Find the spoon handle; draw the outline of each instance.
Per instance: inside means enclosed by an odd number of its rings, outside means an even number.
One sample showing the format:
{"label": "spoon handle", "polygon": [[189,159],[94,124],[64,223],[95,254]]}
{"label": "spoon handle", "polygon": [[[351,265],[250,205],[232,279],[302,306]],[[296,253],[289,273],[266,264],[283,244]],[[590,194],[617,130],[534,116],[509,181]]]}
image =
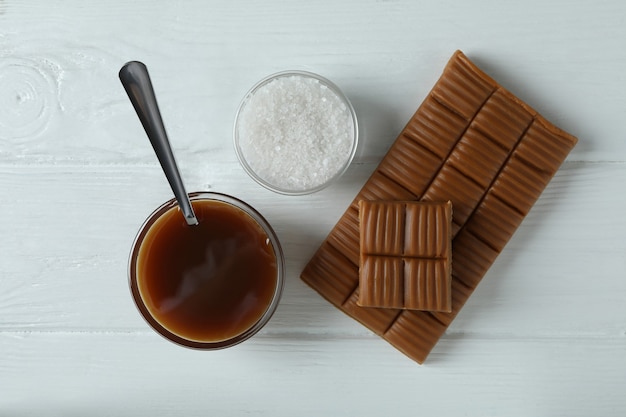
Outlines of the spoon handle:
{"label": "spoon handle", "polygon": [[159,161],[186,220],[189,225],[196,225],[198,222],[183,183],[166,133],[153,88],[146,66],[142,62],[132,61],[124,65],[119,72],[120,79],[130,99],[152,145]]}

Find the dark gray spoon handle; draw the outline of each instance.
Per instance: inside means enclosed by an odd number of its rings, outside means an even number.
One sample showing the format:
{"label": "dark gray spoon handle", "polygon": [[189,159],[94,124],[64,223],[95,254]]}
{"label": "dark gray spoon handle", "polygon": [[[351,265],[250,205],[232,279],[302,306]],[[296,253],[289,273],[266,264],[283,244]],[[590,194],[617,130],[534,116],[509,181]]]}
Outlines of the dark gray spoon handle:
{"label": "dark gray spoon handle", "polygon": [[166,133],[153,88],[146,66],[142,62],[132,61],[125,64],[119,72],[120,79],[130,99],[151,143],[164,172],[177,200],[185,219],[189,225],[196,225],[198,222],[183,183]]}

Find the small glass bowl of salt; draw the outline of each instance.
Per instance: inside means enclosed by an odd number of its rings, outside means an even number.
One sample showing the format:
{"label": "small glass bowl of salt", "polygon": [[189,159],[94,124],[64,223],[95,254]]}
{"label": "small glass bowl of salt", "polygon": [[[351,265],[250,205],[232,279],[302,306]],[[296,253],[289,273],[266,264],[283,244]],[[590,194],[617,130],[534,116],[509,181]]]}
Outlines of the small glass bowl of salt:
{"label": "small glass bowl of salt", "polygon": [[257,182],[268,189],[282,194],[293,195],[309,194],[323,189],[341,176],[347,169],[355,155],[358,142],[358,125],[355,111],[350,102],[337,86],[325,78],[313,73],[302,71],[284,71],[268,76],[259,82],[245,95],[235,117],[234,136],[235,151],[244,170]]}

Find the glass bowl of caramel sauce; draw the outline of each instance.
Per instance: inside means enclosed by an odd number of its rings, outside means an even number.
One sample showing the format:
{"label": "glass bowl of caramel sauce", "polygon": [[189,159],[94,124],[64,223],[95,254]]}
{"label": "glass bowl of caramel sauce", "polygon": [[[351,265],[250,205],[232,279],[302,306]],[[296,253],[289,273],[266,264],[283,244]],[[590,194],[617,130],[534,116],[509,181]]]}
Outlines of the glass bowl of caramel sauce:
{"label": "glass bowl of caramel sauce", "polygon": [[188,226],[175,200],[171,200],[158,207],[145,221],[135,239],[131,251],[128,270],[131,293],[141,315],[155,331],[170,341],[186,347],[206,350],[226,348],[243,342],[258,332],[269,320],[278,306],[284,284],[285,260],[278,238],[269,224],[261,214],[244,202],[229,195],[210,192],[189,193],[191,203],[199,222],[196,226]]}

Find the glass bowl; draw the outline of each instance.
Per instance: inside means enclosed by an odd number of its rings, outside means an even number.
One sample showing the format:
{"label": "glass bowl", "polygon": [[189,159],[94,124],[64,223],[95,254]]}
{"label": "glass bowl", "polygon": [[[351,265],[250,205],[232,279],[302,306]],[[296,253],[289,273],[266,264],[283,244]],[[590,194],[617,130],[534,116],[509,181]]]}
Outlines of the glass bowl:
{"label": "glass bowl", "polygon": [[358,143],[358,126],[356,114],[349,100],[334,83],[316,74],[304,71],[283,71],[266,77],[253,86],[244,97],[236,113],[233,133],[235,150],[242,167],[257,183],[274,192],[289,195],[302,195],[319,191],[334,182],[347,170],[355,155]]}
{"label": "glass bowl", "polygon": [[[159,334],[170,341],[186,347],[207,350],[226,348],[241,343],[256,334],[270,319],[278,306],[285,280],[285,260],[278,238],[268,222],[253,208],[237,198],[224,194],[209,192],[189,193],[190,200],[200,223],[195,226],[188,226],[175,199],[169,200],[154,211],[142,225],[132,245],[128,268],[130,290],[138,310],[148,324]],[[184,265],[179,270],[175,263]]]}

